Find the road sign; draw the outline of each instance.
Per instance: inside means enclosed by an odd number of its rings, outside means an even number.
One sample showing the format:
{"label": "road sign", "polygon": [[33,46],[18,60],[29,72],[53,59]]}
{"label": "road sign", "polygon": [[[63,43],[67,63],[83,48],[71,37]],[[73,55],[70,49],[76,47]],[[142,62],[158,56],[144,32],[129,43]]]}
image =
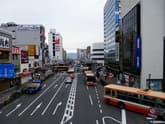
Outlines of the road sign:
{"label": "road sign", "polygon": [[0,64],[0,78],[14,78],[15,76],[14,68],[14,64]]}

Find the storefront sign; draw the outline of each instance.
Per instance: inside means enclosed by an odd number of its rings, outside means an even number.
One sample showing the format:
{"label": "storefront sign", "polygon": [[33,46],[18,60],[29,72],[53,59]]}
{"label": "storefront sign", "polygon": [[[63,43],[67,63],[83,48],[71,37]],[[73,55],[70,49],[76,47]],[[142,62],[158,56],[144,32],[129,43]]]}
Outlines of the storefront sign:
{"label": "storefront sign", "polygon": [[20,48],[18,47],[13,46],[12,49],[12,54],[20,54]]}
{"label": "storefront sign", "polygon": [[15,76],[14,68],[14,64],[0,64],[0,78],[14,78]]}
{"label": "storefront sign", "polygon": [[8,37],[0,36],[0,48],[9,48],[9,38]]}
{"label": "storefront sign", "polygon": [[21,54],[21,63],[28,63],[28,51],[23,51],[22,49]]}

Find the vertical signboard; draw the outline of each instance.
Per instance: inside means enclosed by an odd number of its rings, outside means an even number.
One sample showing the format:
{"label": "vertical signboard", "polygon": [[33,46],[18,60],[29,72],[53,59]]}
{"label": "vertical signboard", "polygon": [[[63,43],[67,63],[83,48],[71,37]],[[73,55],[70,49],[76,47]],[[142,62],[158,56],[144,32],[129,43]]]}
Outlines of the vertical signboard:
{"label": "vertical signboard", "polygon": [[141,40],[139,36],[137,36],[135,42],[135,67],[140,73],[141,65]]}
{"label": "vertical signboard", "polygon": [[15,76],[14,68],[14,64],[0,64],[0,78],[14,78]]}
{"label": "vertical signboard", "polygon": [[22,50],[21,53],[21,63],[28,63],[28,51],[26,51]]}

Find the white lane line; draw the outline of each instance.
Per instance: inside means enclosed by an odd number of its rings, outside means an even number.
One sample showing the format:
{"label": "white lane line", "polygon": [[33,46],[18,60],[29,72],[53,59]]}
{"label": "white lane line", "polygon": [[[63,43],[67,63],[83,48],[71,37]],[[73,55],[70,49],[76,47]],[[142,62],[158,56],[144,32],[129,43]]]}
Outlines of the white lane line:
{"label": "white lane line", "polygon": [[[74,80],[71,87],[67,102],[65,109],[64,114],[63,116],[60,124],[64,124],[68,122],[74,115],[74,107],[75,109],[74,105],[75,107],[76,94],[77,82],[77,78],[76,79],[74,79]],[[77,76],[76,74],[76,78]]]}
{"label": "white lane line", "polygon": [[62,102],[59,102],[56,106],[55,110],[54,110],[53,114],[54,116],[57,110],[62,104]]}
{"label": "white lane line", "polygon": [[55,89],[58,85],[56,84],[53,88]]}
{"label": "white lane line", "polygon": [[23,103],[18,104],[12,111],[11,111],[7,114],[6,115],[7,117],[17,110],[21,105]]}
{"label": "white lane line", "polygon": [[161,121],[155,120],[154,121],[150,121],[150,123],[155,124],[165,124],[165,121]]}
{"label": "white lane line", "polygon": [[101,105],[99,103],[99,108],[101,108]]}
{"label": "white lane line", "polygon": [[38,97],[25,108],[18,116],[20,116],[28,109],[42,96],[45,92],[49,89],[56,83],[57,79],[50,85],[48,86],[50,87],[46,87],[48,88],[44,90]]}
{"label": "white lane line", "polygon": [[72,122],[69,123],[72,124]]}
{"label": "white lane line", "polygon": [[103,112],[101,108],[100,111],[101,115]]}
{"label": "white lane line", "polygon": [[98,104],[100,104],[100,100],[98,100]]}
{"label": "white lane line", "polygon": [[122,109],[122,120],[121,124],[126,124],[126,113],[125,109]]}
{"label": "white lane line", "polygon": [[66,88],[70,85],[68,84],[66,84],[65,87]]}
{"label": "white lane line", "polygon": [[89,88],[90,87],[86,86],[86,89],[89,90]]}
{"label": "white lane line", "polygon": [[121,121],[118,120],[110,116],[104,116],[102,119],[103,124],[107,124],[105,123],[105,119],[109,119],[115,121],[117,123],[122,124]]}
{"label": "white lane line", "polygon": [[92,97],[89,95],[89,97],[91,105],[93,105]]}
{"label": "white lane line", "polygon": [[0,115],[1,114],[4,112],[0,111]]}
{"label": "white lane line", "polygon": [[99,124],[99,122],[100,121],[96,120],[96,124]]}
{"label": "white lane line", "polygon": [[50,105],[53,101],[56,96],[64,84],[64,82],[62,82],[62,83],[59,88],[58,88],[56,92],[48,104],[44,110],[41,115],[44,115]]}
{"label": "white lane line", "polygon": [[42,105],[42,101],[40,104],[36,106],[36,107],[30,115],[32,116],[41,106]]}

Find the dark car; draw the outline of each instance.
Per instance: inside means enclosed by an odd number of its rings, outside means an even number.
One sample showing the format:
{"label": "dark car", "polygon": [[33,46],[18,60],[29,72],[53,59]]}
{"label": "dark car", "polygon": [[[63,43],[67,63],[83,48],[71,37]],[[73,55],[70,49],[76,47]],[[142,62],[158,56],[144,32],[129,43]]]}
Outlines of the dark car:
{"label": "dark car", "polygon": [[36,91],[40,91],[42,89],[42,85],[37,83],[32,83],[28,85],[22,89],[22,93],[28,94],[32,94],[38,92]]}

